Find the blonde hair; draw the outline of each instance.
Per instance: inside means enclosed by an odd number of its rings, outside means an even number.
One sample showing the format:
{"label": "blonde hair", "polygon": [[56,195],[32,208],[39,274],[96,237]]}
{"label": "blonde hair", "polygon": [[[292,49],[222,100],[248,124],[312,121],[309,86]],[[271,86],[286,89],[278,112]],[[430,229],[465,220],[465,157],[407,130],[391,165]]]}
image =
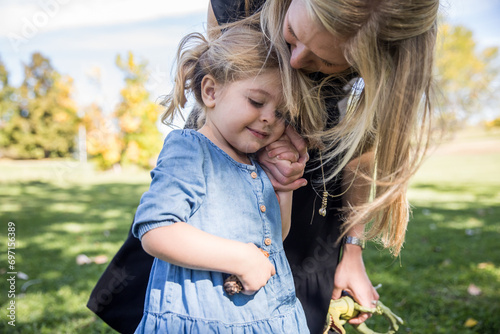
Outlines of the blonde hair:
{"label": "blonde hair", "polygon": [[[289,62],[289,53],[287,49],[283,55],[271,44],[269,40],[261,31],[257,20],[248,20],[250,21],[227,25],[220,30],[208,32],[210,39],[199,33],[193,33],[186,36],[181,40],[176,57],[176,72],[174,86],[171,92],[162,103],[167,108],[162,116],[162,122],[168,124],[172,123],[174,115],[186,105],[188,93],[192,93],[200,106],[204,109],[201,94],[201,83],[204,76],[211,75],[217,83],[222,85],[255,76],[267,69],[279,69],[281,76],[286,78],[281,80],[282,88],[284,95],[284,115],[293,123],[300,111],[304,109],[300,94],[291,94],[290,82],[296,84],[301,80],[298,72],[291,69]],[[198,127],[202,125],[203,115],[198,122]],[[322,108],[316,105],[316,112]]]}
{"label": "blonde hair", "polygon": [[[324,164],[337,157],[341,157],[340,163],[327,173],[327,182],[335,177],[353,158],[368,150],[375,150],[375,167],[373,173],[356,172],[373,185],[372,201],[349,210],[349,216],[343,227],[344,235],[353,225],[371,223],[366,233],[366,238],[379,240],[397,256],[403,244],[409,217],[409,207],[406,196],[409,179],[416,171],[426,150],[432,110],[430,101],[433,55],[437,26],[438,0],[333,0],[300,0],[304,3],[312,20],[319,21],[333,35],[343,41],[344,54],[351,67],[362,79],[354,90],[346,114],[336,126],[324,130],[326,114],[301,113],[302,132],[308,137],[324,142],[323,159]],[[262,24],[274,43],[283,44],[283,20],[291,0],[268,0],[261,12]]]}

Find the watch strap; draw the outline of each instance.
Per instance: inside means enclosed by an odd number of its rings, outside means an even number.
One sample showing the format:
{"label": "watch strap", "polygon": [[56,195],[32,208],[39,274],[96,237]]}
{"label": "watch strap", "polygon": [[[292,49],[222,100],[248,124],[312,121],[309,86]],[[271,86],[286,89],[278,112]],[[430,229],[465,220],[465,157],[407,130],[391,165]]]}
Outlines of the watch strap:
{"label": "watch strap", "polygon": [[351,244],[355,245],[360,246],[362,250],[364,250],[366,246],[366,244],[365,240],[352,236],[348,236],[344,237],[344,244]]}

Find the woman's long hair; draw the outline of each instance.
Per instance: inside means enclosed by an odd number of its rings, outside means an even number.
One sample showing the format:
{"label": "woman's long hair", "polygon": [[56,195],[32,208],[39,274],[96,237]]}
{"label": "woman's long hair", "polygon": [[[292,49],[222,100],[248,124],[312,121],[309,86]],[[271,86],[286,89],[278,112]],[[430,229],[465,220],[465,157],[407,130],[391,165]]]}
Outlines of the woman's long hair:
{"label": "woman's long hair", "polygon": [[[438,0],[299,0],[304,2],[311,20],[318,21],[333,35],[343,41],[344,55],[352,68],[363,79],[355,85],[346,114],[335,127],[325,128],[326,113],[314,113],[313,109],[302,111],[299,121],[303,134],[312,141],[324,143],[323,164],[340,156],[342,161],[325,175],[326,181],[336,177],[352,159],[369,150],[374,151],[375,161],[373,172],[367,173],[357,170],[358,175],[373,185],[372,200],[365,204],[349,208],[344,227],[344,233],[355,225],[371,223],[365,235],[370,239],[378,239],[385,247],[390,248],[394,255],[398,255],[404,241],[409,214],[409,206],[406,196],[409,180],[416,171],[427,148],[431,117],[431,95],[433,56],[437,27]],[[260,13],[263,27],[277,48],[287,48],[286,42],[283,37],[283,23],[290,0],[268,0]]]}

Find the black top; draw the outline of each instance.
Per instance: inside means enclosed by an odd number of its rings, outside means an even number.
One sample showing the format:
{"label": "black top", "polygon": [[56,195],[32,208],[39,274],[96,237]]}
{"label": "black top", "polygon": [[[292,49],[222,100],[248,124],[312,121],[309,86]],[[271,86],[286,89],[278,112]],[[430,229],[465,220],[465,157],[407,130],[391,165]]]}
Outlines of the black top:
{"label": "black top", "polygon": [[212,8],[215,16],[219,25],[222,24],[234,22],[244,18],[260,10],[261,6],[265,3],[265,0],[216,0],[211,2]]}
{"label": "black top", "polygon": [[[334,275],[338,263],[339,247],[336,242],[340,234],[341,219],[339,209],[342,205],[340,193],[340,177],[327,184],[327,191],[336,197],[328,199],[327,214],[325,218],[317,213],[321,205],[323,188],[321,169],[311,170],[319,164],[315,163],[317,152],[312,151],[304,176],[309,184],[295,191],[293,198],[291,231],[283,244],[294,276],[297,296],[303,305],[311,334],[322,333],[333,288]],[[91,294],[87,306],[113,328],[122,333],[133,333],[142,317],[144,301],[150,270],[153,260],[142,248],[140,241],[130,234],[103,274]],[[235,0],[212,0],[211,4],[218,23],[222,24],[236,21],[260,9],[264,1],[258,0]],[[347,93],[341,88],[356,75],[352,74],[346,77],[331,80],[325,89],[329,126],[333,126],[339,119],[338,101],[345,97]],[[325,76],[317,72],[314,77],[319,80]],[[325,171],[329,169],[326,165]]]}

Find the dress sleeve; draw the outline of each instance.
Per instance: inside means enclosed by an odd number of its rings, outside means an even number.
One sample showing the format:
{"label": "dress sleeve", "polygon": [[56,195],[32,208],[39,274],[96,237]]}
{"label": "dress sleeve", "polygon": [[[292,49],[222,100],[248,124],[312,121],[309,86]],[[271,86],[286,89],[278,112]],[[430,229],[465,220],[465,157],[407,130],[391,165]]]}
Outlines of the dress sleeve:
{"label": "dress sleeve", "polygon": [[265,0],[211,0],[212,9],[219,25],[234,22],[249,16],[258,11],[262,6],[265,2]]}
{"label": "dress sleeve", "polygon": [[151,172],[152,181],[149,190],[143,194],[136,213],[132,230],[134,235],[140,239],[148,231],[158,227],[170,225],[177,222],[188,222],[190,216],[200,207],[206,192],[206,185],[203,170],[204,153],[198,138],[192,135],[187,131],[175,130],[170,133],[165,140],[163,148],[158,159],[157,165]]}

